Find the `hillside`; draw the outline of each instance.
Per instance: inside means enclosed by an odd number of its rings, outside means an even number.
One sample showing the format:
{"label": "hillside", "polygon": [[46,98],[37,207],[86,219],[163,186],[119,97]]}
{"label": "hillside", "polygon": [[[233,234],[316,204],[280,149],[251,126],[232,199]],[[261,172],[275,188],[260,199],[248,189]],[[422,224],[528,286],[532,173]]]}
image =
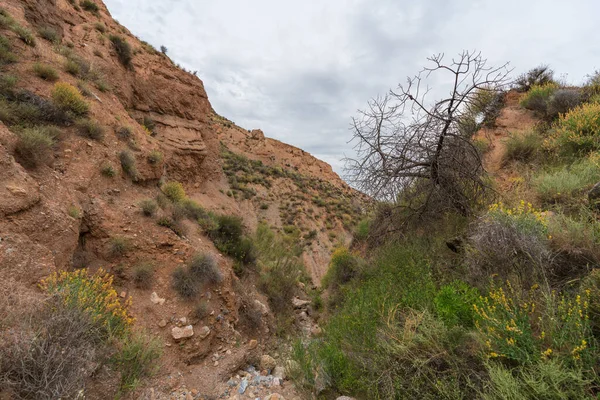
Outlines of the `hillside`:
{"label": "hillside", "polygon": [[[246,130],[214,112],[200,79],[134,36],[112,18],[101,1],[33,0],[2,2],[0,13],[0,274],[2,344],[27,342],[31,315],[38,313],[46,294],[65,284],[59,274],[55,289],[39,290],[40,281],[58,271],[107,271],[115,291],[110,301],[125,307],[135,331],[144,330],[161,349],[162,357],[148,356],[160,368],[152,374],[138,373],[128,391],[119,386],[119,370],[106,367],[86,374],[100,377],[86,380],[86,398],[103,398],[121,391],[132,397],[168,398],[174,390],[183,398],[221,395],[229,390],[227,380],[252,364],[259,368],[261,356],[273,354],[279,367],[285,362],[286,345],[278,349],[274,334],[281,324],[272,306],[292,313],[290,331],[319,332],[315,321],[306,314],[306,303],[293,310],[292,297],[319,296],[316,287],[325,273],[334,247],[350,243],[352,230],[361,217],[368,198],[346,185],[328,165],[302,150],[267,137],[259,130]],[[199,286],[186,281],[191,265],[200,265],[214,274]],[[295,396],[288,381],[281,387],[256,389],[256,393],[281,392]],[[191,326],[195,335],[188,339],[174,339],[175,329]],[[292,268],[281,279],[275,277],[282,260],[293,260]],[[93,279],[67,275],[78,282],[85,286]],[[273,255],[274,244],[288,250]],[[259,230],[268,240],[261,247]],[[280,280],[292,286],[278,287]]]}

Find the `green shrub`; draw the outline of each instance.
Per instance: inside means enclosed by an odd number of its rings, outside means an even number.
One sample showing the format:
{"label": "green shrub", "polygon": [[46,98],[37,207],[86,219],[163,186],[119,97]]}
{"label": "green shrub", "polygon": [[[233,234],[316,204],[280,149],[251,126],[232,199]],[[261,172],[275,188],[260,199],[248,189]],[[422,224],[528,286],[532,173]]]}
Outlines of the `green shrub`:
{"label": "green shrub", "polygon": [[529,131],[522,134],[510,134],[509,138],[505,141],[505,145],[506,151],[503,157],[503,162],[506,163],[510,161],[531,162],[536,156],[541,148],[542,137],[537,132],[533,131]]}
{"label": "green shrub", "polygon": [[40,28],[38,32],[42,38],[54,44],[56,44],[60,43],[61,39],[60,35],[57,30],[50,26],[48,26]]}
{"label": "green shrub", "polygon": [[585,103],[561,116],[551,130],[550,136],[544,144],[546,148],[557,153],[562,156],[567,157],[577,157],[595,151],[600,150],[600,104],[592,103]]}
{"label": "green shrub", "polygon": [[132,138],[133,132],[131,128],[126,126],[121,126],[123,127],[118,128],[116,132],[118,138],[124,140],[129,140]]}
{"label": "green shrub", "polygon": [[105,133],[105,129],[98,121],[87,119],[84,119],[77,121],[76,125],[78,134],[84,137],[95,140],[100,141],[104,138]]}
{"label": "green shrub", "polygon": [[152,150],[148,156],[148,162],[153,165],[157,165],[161,163],[163,159],[163,155],[160,151],[156,150]]}
{"label": "green shrub", "polygon": [[110,238],[108,245],[109,245],[109,255],[112,257],[118,257],[122,256],[130,249],[130,245],[129,240],[123,237],[119,236],[115,236]]}
{"label": "green shrub", "polygon": [[533,85],[529,90],[522,98],[520,102],[521,106],[528,109],[535,111],[545,116],[547,109],[547,104],[550,98],[558,88],[558,85],[554,83],[547,83],[540,85]]}
{"label": "green shrub", "polygon": [[43,163],[48,161],[51,157],[55,140],[51,132],[46,128],[28,128],[18,132],[17,135],[18,139],[15,148],[19,161],[26,166],[34,168]]}
{"label": "green shrub", "polygon": [[194,256],[188,265],[189,272],[194,279],[200,283],[210,283],[215,284],[221,282],[223,278],[216,261],[212,255],[200,253]]}
{"label": "green shrub", "polygon": [[139,202],[139,207],[141,208],[142,212],[145,216],[153,216],[155,213],[158,207],[157,203],[154,200],[150,199],[146,199]]}
{"label": "green shrub", "polygon": [[81,74],[81,69],[80,64],[75,61],[71,59],[67,59],[64,65],[64,68],[65,72],[77,77]]}
{"label": "green shrub", "polygon": [[200,287],[198,283],[189,270],[182,267],[178,267],[173,271],[172,276],[172,287],[182,298],[186,299],[190,299],[198,295],[200,291]]}
{"label": "green shrub", "polygon": [[209,217],[208,214],[204,208],[200,206],[197,202],[188,198],[184,198],[182,201],[178,202],[175,206],[181,208],[181,211],[184,216],[193,221],[198,221]]}
{"label": "green shrub", "polygon": [[556,170],[551,170],[547,172],[539,172],[532,180],[533,185],[541,201],[546,204],[557,203],[562,203],[567,204],[575,202],[579,199],[583,200],[581,194],[593,185],[600,180],[600,161],[597,156],[591,156]]}
{"label": "green shrub", "polygon": [[564,114],[580,105],[583,101],[583,97],[580,89],[566,88],[564,89],[557,89],[549,99],[547,105],[547,117],[552,120],[558,118],[562,114]]}
{"label": "green shrub", "polygon": [[185,190],[183,186],[180,182],[175,181],[171,181],[166,183],[161,186],[161,191],[167,198],[173,202],[177,202],[181,201],[186,198]]}
{"label": "green shrub", "polygon": [[126,67],[130,67],[132,59],[132,52],[131,48],[129,44],[126,40],[119,36],[111,35],[110,39],[116,52],[120,62]]}
{"label": "green shrub", "polygon": [[202,301],[195,306],[192,312],[192,316],[197,319],[201,320],[209,315],[208,306],[207,302],[206,301]]}
{"label": "green shrub", "polygon": [[478,301],[479,295],[476,289],[461,281],[455,281],[447,285],[442,286],[434,298],[435,312],[438,317],[449,327],[460,325],[469,328],[474,326],[474,312],[473,305]]}
{"label": "green shrub", "polygon": [[80,3],[81,8],[85,10],[96,14],[97,13],[99,12],[99,8],[97,4],[90,0],[82,0]]}
{"label": "green shrub", "polygon": [[555,73],[550,69],[548,65],[540,65],[519,76],[515,81],[516,89],[520,92],[526,92],[530,90],[533,86],[540,86],[555,83],[553,75]]}
{"label": "green shrub", "polygon": [[116,171],[112,164],[108,162],[104,162],[101,167],[101,171],[102,175],[108,177],[112,177],[116,176]]}
{"label": "green shrub", "polygon": [[65,82],[59,82],[54,85],[52,92],[52,98],[56,105],[64,110],[72,112],[76,115],[86,115],[89,111],[89,106],[77,89],[73,86]]}
{"label": "green shrub", "polygon": [[135,182],[140,178],[139,177],[136,165],[136,161],[134,155],[128,150],[124,150],[119,153],[119,159],[121,163],[122,170]]}
{"label": "green shrub", "polygon": [[354,238],[359,241],[363,241],[367,239],[369,235],[371,221],[367,218],[365,218],[360,221],[357,225],[354,231]]}
{"label": "green shrub", "polygon": [[59,79],[58,72],[52,67],[48,65],[39,63],[34,63],[33,70],[36,75],[41,78],[48,81],[55,81]]}
{"label": "green shrub", "polygon": [[94,25],[94,28],[101,33],[105,33],[106,31],[106,26],[100,22],[96,22]]}
{"label": "green shrub", "polygon": [[147,263],[142,264],[138,265],[134,268],[132,279],[135,285],[139,288],[143,289],[147,289],[151,288],[154,278],[154,265]]}
{"label": "green shrub", "polygon": [[349,282],[359,274],[360,270],[360,263],[357,257],[353,256],[347,247],[338,247],[333,253],[328,268],[327,272],[323,278],[322,284],[324,287],[328,287],[333,290],[338,290],[339,287]]}
{"label": "green shrub", "polygon": [[243,236],[243,224],[241,218],[236,216],[220,215],[215,218],[215,226],[208,231],[209,236],[219,250],[225,254],[230,256],[243,263],[250,264],[255,261],[255,250],[252,240]]}
{"label": "green shrub", "polygon": [[68,215],[75,219],[77,219],[81,218],[81,211],[77,206],[73,205],[71,205],[68,209],[67,211]]}
{"label": "green shrub", "polygon": [[22,27],[21,25],[15,24],[12,28],[13,32],[15,32],[24,43],[31,47],[35,47],[36,43],[36,40],[34,35],[31,31],[26,28]]}
{"label": "green shrub", "polygon": [[17,56],[11,51],[12,47],[9,40],[4,36],[0,35],[0,64],[8,64],[13,63],[17,61]]}
{"label": "green shrub", "polygon": [[162,353],[162,344],[160,340],[137,332],[129,334],[123,338],[119,346],[119,350],[112,358],[112,363],[121,374],[120,381],[120,392],[128,392],[137,388],[141,378],[148,377],[158,371],[159,367],[156,361],[159,359]]}

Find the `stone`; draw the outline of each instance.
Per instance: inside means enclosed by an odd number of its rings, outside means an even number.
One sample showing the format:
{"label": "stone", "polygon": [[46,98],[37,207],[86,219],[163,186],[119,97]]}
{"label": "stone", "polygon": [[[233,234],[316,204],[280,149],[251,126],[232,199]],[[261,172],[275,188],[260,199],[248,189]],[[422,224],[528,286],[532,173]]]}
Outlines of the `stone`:
{"label": "stone", "polygon": [[166,299],[162,298],[160,298],[156,292],[152,292],[150,299],[150,300],[153,304],[162,305],[165,303]]}
{"label": "stone", "polygon": [[274,358],[266,354],[261,356],[260,363],[260,367],[263,369],[269,370],[273,370],[276,366],[276,362]]}
{"label": "stone", "polygon": [[297,297],[295,297],[292,299],[292,303],[294,307],[294,308],[298,309],[303,308],[308,306],[311,302],[310,300],[303,300]]}
{"label": "stone", "polygon": [[300,366],[297,361],[290,359],[286,361],[285,366],[285,370],[287,374],[292,374],[295,372],[300,370]]}
{"label": "stone", "polygon": [[274,377],[271,385],[275,387],[277,387],[281,386],[281,382],[280,378],[275,377],[275,379]]}
{"label": "stone", "polygon": [[163,328],[167,325],[167,321],[165,319],[161,319],[158,323],[158,326],[162,328]]}
{"label": "stone", "polygon": [[287,374],[284,367],[280,366],[276,366],[273,371],[273,376],[282,380],[284,380],[287,378]]}
{"label": "stone", "polygon": [[211,332],[210,328],[208,326],[204,326],[200,328],[198,332],[198,336],[202,339],[205,339]]}
{"label": "stone", "polygon": [[187,318],[185,317],[183,317],[179,319],[179,323],[183,325],[187,325]]}
{"label": "stone", "polygon": [[240,394],[244,394],[246,390],[248,387],[248,383],[247,379],[244,378],[240,383],[238,390],[239,395]]}
{"label": "stone", "polygon": [[192,324],[184,327],[173,327],[172,330],[172,336],[175,340],[179,340],[189,338],[193,336],[194,334],[193,328]]}
{"label": "stone", "polygon": [[258,300],[254,300],[255,306],[256,304],[257,309],[259,309],[262,315],[265,316],[268,314],[268,307],[264,304]]}
{"label": "stone", "polygon": [[126,292],[124,291],[123,290],[120,294],[121,299],[122,298],[125,298],[126,296]]}
{"label": "stone", "polygon": [[219,361],[214,361],[213,366],[216,367],[219,365]]}
{"label": "stone", "polygon": [[248,348],[250,350],[252,350],[256,348],[258,344],[257,340],[253,339],[249,341]]}
{"label": "stone", "polygon": [[592,208],[596,209],[600,209],[600,182],[597,182],[588,193],[588,196],[589,204]]}
{"label": "stone", "polygon": [[311,335],[316,336],[320,335],[322,333],[322,329],[317,325],[315,325],[311,328],[310,333],[311,331]]}
{"label": "stone", "polygon": [[265,397],[264,400],[285,400],[285,398],[281,395],[277,393],[273,393]]}

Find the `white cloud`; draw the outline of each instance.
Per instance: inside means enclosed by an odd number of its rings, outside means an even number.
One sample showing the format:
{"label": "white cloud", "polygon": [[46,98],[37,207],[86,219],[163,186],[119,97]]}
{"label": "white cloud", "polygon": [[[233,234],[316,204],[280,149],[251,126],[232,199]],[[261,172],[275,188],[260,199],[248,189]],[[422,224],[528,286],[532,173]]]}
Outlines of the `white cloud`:
{"label": "white cloud", "polygon": [[338,173],[342,170],[344,154],[352,156],[349,127],[350,119],[372,97],[393,87],[421,69],[427,56],[440,51],[452,55],[464,49],[479,49],[494,65],[510,61],[518,73],[541,63],[549,63],[559,74],[568,73],[569,80],[576,83],[600,65],[600,43],[596,39],[596,19],[600,12],[600,4],[593,0],[558,1],[488,0],[428,1],[364,0],[295,1],[259,0],[251,2],[240,0],[211,1],[207,0],[104,0],[113,16],[140,37],[156,46],[166,45],[172,59],[189,69],[197,70],[215,110],[246,128],[261,128],[269,136],[297,146],[332,164]]}

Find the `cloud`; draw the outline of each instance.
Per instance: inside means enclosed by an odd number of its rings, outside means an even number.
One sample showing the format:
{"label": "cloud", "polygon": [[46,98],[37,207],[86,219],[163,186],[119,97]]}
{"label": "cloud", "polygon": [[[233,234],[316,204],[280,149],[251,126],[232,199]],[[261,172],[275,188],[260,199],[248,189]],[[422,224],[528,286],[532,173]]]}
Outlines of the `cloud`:
{"label": "cloud", "polygon": [[342,171],[344,155],[352,157],[350,119],[368,100],[404,81],[406,76],[417,73],[431,54],[441,52],[451,55],[465,49],[478,49],[495,65],[510,61],[518,73],[541,63],[550,63],[558,73],[569,73],[570,81],[577,83],[600,65],[600,42],[593,40],[596,36],[595,20],[600,11],[600,4],[593,0],[574,0],[568,3],[556,0],[456,1],[342,0],[290,2],[259,0],[252,2],[233,0],[216,2],[207,0],[104,0],[113,16],[140,37],[156,46],[165,45],[172,59],[189,69],[198,71],[216,111],[246,128],[261,128],[269,136],[297,146],[330,163],[338,173]]}

